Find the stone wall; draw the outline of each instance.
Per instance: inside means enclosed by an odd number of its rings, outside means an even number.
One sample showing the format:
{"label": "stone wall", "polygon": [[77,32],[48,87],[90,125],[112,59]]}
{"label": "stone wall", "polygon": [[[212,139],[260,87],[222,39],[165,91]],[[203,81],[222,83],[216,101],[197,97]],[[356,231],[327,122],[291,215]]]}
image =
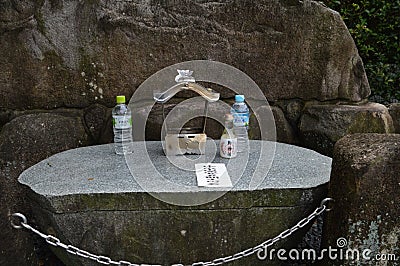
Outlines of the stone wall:
{"label": "stone wall", "polygon": [[[160,1],[107,1],[103,0],[87,1],[71,0],[15,1],[7,0],[0,4],[0,157],[1,205],[6,207],[0,210],[2,227],[1,239],[7,239],[0,244],[2,265],[9,261],[22,265],[32,257],[32,247],[21,232],[15,234],[7,224],[7,214],[17,211],[29,211],[29,205],[23,199],[24,193],[15,180],[23,170],[54,153],[75,147],[110,142],[112,138],[110,115],[115,95],[122,94],[130,97],[145,79],[160,69],[175,63],[197,59],[221,61],[238,68],[249,75],[261,88],[271,105],[277,124],[277,140],[308,147],[330,156],[334,142],[347,133],[364,132],[393,132],[393,122],[385,106],[366,102],[370,91],[362,61],[351,37],[339,14],[314,1],[281,0],[277,1]],[[148,124],[148,139],[158,139],[159,113],[153,111]],[[233,93],[227,90],[221,90],[224,100],[232,102]],[[209,134],[217,138],[219,129]],[[253,128],[253,136],[257,138],[257,131]]]}

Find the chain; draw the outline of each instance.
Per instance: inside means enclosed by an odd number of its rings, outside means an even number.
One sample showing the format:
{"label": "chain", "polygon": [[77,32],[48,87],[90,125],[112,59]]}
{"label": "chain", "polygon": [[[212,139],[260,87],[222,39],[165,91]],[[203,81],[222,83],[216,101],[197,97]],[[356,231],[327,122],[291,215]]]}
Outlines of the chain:
{"label": "chain", "polygon": [[[334,200],[331,198],[325,198],[321,203],[319,207],[315,209],[315,211],[308,216],[299,221],[296,225],[282,232],[274,238],[269,239],[262,243],[256,246],[226,257],[219,258],[206,262],[197,262],[190,265],[194,266],[212,266],[219,265],[241,259],[257,253],[259,255],[268,247],[273,245],[277,242],[288,237],[296,231],[310,223],[312,220],[326,211],[331,211],[327,207],[326,203]],[[22,213],[15,213],[10,216],[20,218],[19,224],[15,224],[11,219],[11,226],[16,229],[20,229],[24,228],[36,234],[45,240],[49,244],[56,247],[60,247],[66,250],[68,253],[95,261],[101,264],[107,265],[130,266],[160,266],[162,265],[148,264],[136,264],[126,261],[114,261],[110,258],[105,256],[96,255],[71,245],[64,244],[56,237],[52,235],[46,235],[32,227],[27,223],[27,219]],[[173,264],[170,266],[184,266],[184,264]]]}

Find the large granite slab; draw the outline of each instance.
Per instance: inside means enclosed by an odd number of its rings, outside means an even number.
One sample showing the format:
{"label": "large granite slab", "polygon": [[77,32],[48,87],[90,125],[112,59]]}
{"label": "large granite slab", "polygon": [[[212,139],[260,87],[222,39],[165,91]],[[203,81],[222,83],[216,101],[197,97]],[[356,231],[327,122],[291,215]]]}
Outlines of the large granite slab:
{"label": "large granite slab", "polygon": [[[123,259],[143,263],[185,263],[213,259],[223,255],[229,255],[258,244],[291,226],[314,210],[326,193],[330,175],[331,159],[310,150],[286,144],[263,141],[251,141],[251,152],[242,154],[237,158],[229,160],[214,156],[215,145],[208,141],[204,160],[195,155],[172,157],[173,162],[181,167],[174,166],[163,153],[161,142],[135,142],[135,152],[127,157],[115,155],[112,144],[80,148],[57,154],[35,165],[21,174],[19,182],[30,187],[32,199],[35,203],[35,218],[45,231],[52,232],[65,241],[96,253],[104,254],[116,260]],[[222,162],[226,164],[230,176],[234,184],[233,188],[211,188],[197,187],[193,163],[203,161]],[[77,259],[59,249],[54,249],[58,256],[68,265],[92,265],[89,260]],[[266,264],[253,256],[237,265]],[[304,232],[300,232],[281,244],[294,245]],[[181,169],[182,165],[188,170]]]}

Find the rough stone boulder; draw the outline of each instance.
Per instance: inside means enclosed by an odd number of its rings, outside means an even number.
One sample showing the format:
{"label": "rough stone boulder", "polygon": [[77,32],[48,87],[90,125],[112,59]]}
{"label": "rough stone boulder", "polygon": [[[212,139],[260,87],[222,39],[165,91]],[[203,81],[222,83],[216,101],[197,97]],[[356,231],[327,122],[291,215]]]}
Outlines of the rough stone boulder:
{"label": "rough stone boulder", "polygon": [[[133,134],[135,140],[160,140],[162,135],[161,136],[163,121],[163,113],[161,104],[154,104],[154,102],[147,102],[137,105],[131,105],[132,111],[135,115],[133,119]],[[168,129],[175,128],[195,128],[201,131],[204,119],[201,117],[204,113],[205,107],[204,100],[189,102],[179,102],[173,101],[164,105],[166,120],[166,126]],[[223,115],[229,111],[228,105],[222,106],[212,103],[209,107],[209,117],[206,123],[206,135],[214,139],[219,139],[222,133],[223,128],[219,121],[223,121]],[[218,119],[214,120],[216,116]]]}
{"label": "rough stone boulder", "polygon": [[351,101],[359,101],[366,98],[370,92],[362,61],[358,54],[355,44],[339,14],[320,3],[312,1],[256,1],[252,2],[230,1],[222,2],[208,1],[104,1],[41,1],[37,2],[25,1],[15,3],[9,0],[2,5],[0,27],[0,94],[4,96],[0,100],[0,106],[7,108],[27,108],[86,107],[91,104],[98,103],[111,107],[117,94],[131,95],[138,86],[149,76],[164,67],[179,62],[197,59],[204,59],[220,61],[239,68],[255,80],[269,100],[289,99],[320,100],[341,99]]}
{"label": "rough stone boulder", "polygon": [[17,162],[23,164],[28,164],[35,163],[51,155],[70,148],[87,145],[87,136],[82,121],[76,117],[67,117],[62,115],[50,113],[37,113],[35,114],[29,114],[18,117],[14,119],[3,127],[0,137],[0,159],[2,163],[10,163]]}
{"label": "rough stone boulder", "polygon": [[394,103],[389,106],[389,112],[392,118],[394,127],[396,133],[400,134],[400,103]]}
{"label": "rough stone boulder", "polygon": [[302,145],[320,152],[327,155],[332,155],[333,147],[336,141],[348,134],[355,133],[393,133],[394,131],[392,119],[386,107],[380,104],[374,103],[369,103],[361,105],[312,105],[306,108],[300,120],[299,128],[302,141]]}
{"label": "rough stone boulder", "polygon": [[[395,254],[399,259],[400,211],[399,207],[400,197],[400,134],[353,134],[343,138],[336,143],[334,152],[329,190],[329,195],[335,199],[332,212],[328,213],[324,227],[324,246],[336,248],[338,243],[345,249],[355,249],[359,250],[361,265],[376,265],[374,261],[364,259],[361,253],[368,249],[372,252],[366,251],[368,256],[372,258],[377,254]],[[352,260],[342,260],[340,265],[354,265]],[[395,261],[386,260],[384,265],[397,265]],[[343,238],[347,241],[337,242],[337,238]]]}
{"label": "rough stone boulder", "polygon": [[[291,144],[296,143],[296,138],[292,127],[286,119],[284,114],[280,108],[275,106],[262,105],[258,104],[253,111],[250,119],[249,136],[250,139],[258,140],[262,139],[258,121],[254,113],[265,115],[259,119],[265,119],[265,125],[268,125],[265,139]],[[149,103],[141,105],[132,105],[134,115],[134,133],[136,141],[143,138],[138,137],[141,133],[136,131],[141,131],[145,127],[145,136],[147,140],[161,140],[161,129],[163,121],[162,116],[162,108],[160,104]],[[204,119],[200,117],[188,121],[188,123],[179,123],[184,116],[196,115],[202,115],[204,112],[204,101],[194,102],[190,101],[188,102],[165,104],[165,113],[167,117],[167,126],[178,125],[177,128],[186,127],[201,127]],[[206,134],[213,139],[219,139],[223,131],[224,115],[230,112],[230,103],[226,104],[220,104],[210,103],[208,112],[210,116],[206,123]],[[173,113],[169,116],[171,109],[173,109]],[[146,113],[148,116],[146,120]]]}
{"label": "rough stone boulder", "polygon": [[[87,128],[90,136],[93,141],[101,141],[101,140],[105,134],[112,130],[112,123],[107,124],[107,120],[111,121],[110,116],[111,118],[111,110],[99,104],[95,104],[90,106],[84,110],[84,121]],[[110,142],[112,139],[110,137]],[[112,136],[112,132],[111,133]]]}
{"label": "rough stone boulder", "polygon": [[[275,122],[268,121],[267,124],[272,126],[268,128],[267,127],[267,135],[275,137],[274,141],[291,144],[295,144],[297,140],[292,127],[287,120],[283,112],[279,107],[273,106],[260,106],[253,112],[258,113],[267,113],[269,108],[270,108]],[[249,137],[253,139],[262,139],[260,130],[258,122],[256,117],[253,114],[250,119]],[[275,132],[269,132],[268,131],[277,131]],[[272,127],[275,125],[275,128]]]}
{"label": "rough stone boulder", "polygon": [[17,234],[15,230],[11,228],[8,222],[8,215],[15,212],[22,212],[29,213],[31,203],[26,199],[24,190],[21,186],[17,184],[17,178],[22,171],[36,163],[52,155],[61,151],[82,146],[87,144],[87,137],[84,126],[79,118],[47,113],[38,113],[24,115],[14,119],[3,127],[0,133],[0,185],[1,189],[0,202],[1,209],[0,212],[0,228],[2,228],[1,237],[4,241],[0,241],[0,248],[1,252],[0,261],[0,265],[33,265],[39,263],[34,263],[35,256],[33,250],[32,239],[25,234]]}

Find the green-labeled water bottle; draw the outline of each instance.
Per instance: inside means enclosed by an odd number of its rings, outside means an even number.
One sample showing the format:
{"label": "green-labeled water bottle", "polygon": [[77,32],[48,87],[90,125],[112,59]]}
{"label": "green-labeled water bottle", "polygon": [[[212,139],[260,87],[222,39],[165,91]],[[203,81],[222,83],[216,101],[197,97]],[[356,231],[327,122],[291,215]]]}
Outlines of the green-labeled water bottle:
{"label": "green-labeled water bottle", "polygon": [[133,151],[132,124],[132,114],[130,108],[126,104],[125,96],[116,96],[117,105],[112,109],[112,117],[114,137],[114,142],[115,150],[116,154],[122,155],[134,152]]}

